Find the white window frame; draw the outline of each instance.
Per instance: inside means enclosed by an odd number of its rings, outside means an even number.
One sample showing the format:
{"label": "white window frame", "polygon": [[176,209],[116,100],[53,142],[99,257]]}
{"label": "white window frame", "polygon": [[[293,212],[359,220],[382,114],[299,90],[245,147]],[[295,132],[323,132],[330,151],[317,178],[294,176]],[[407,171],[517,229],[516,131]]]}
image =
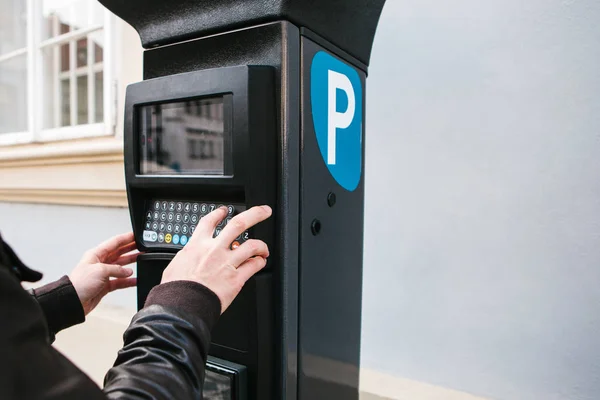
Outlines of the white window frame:
{"label": "white window frame", "polygon": [[[0,61],[8,60],[18,56],[27,55],[27,131],[0,133],[0,146],[13,145],[114,135],[116,126],[116,90],[114,52],[115,18],[108,10],[103,9],[103,24],[92,26],[72,32],[67,33],[41,41],[41,25],[33,22],[39,20],[42,5],[40,0],[27,0],[27,34],[26,47],[5,54],[0,56]],[[68,72],[70,80],[70,102],[71,122],[76,121],[77,117],[77,98],[76,81],[77,75],[75,53],[77,40],[88,37],[88,59],[85,67],[81,67],[85,74],[97,67],[91,63],[94,52],[92,42],[88,35],[103,29],[103,114],[103,122],[46,129],[42,128],[44,115],[44,99],[43,86],[42,66],[44,49],[54,46],[56,51],[60,49],[60,45],[69,44],[70,57],[70,67]],[[88,117],[95,114],[94,105],[95,94],[91,80],[88,78]],[[56,109],[60,111],[60,98],[55,94]],[[55,54],[55,62],[59,62]],[[96,0],[87,0],[91,2]]]}

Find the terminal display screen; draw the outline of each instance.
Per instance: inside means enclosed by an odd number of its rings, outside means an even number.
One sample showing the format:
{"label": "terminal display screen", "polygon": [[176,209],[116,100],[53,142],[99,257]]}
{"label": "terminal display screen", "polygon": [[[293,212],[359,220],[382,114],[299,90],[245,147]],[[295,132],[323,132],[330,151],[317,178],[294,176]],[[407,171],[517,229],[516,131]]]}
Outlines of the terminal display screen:
{"label": "terminal display screen", "polygon": [[144,175],[227,175],[231,159],[231,138],[229,126],[226,114],[226,106],[223,97],[215,97],[177,102],[139,106],[137,110],[138,127],[140,131],[139,150],[139,172]]}

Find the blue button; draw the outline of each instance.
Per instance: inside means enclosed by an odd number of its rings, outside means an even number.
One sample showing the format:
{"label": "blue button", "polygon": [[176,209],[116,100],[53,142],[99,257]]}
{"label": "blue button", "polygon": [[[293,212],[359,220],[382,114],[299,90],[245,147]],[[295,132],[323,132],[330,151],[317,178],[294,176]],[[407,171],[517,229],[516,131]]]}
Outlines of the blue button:
{"label": "blue button", "polygon": [[172,240],[173,244],[177,245],[178,244],[179,244],[180,239],[179,235],[175,234],[174,236],[173,234]]}
{"label": "blue button", "polygon": [[181,245],[185,246],[187,244],[188,240],[187,236],[183,235],[182,235],[180,239],[180,241]]}

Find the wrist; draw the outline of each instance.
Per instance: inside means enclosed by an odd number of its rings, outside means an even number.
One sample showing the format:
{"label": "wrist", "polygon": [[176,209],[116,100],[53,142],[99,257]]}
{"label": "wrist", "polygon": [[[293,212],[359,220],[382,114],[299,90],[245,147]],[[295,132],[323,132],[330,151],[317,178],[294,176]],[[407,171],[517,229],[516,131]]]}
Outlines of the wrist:
{"label": "wrist", "polygon": [[41,307],[46,318],[50,332],[55,334],[64,329],[85,321],[85,314],[83,306],[75,289],[69,277],[65,275],[58,280],[33,290],[33,294]]}
{"label": "wrist", "polygon": [[171,308],[201,317],[211,330],[216,323],[221,313],[221,302],[218,296],[211,290],[205,286],[199,283],[187,280],[176,280],[168,282],[162,283],[151,290],[143,307],[148,307],[155,304]]}

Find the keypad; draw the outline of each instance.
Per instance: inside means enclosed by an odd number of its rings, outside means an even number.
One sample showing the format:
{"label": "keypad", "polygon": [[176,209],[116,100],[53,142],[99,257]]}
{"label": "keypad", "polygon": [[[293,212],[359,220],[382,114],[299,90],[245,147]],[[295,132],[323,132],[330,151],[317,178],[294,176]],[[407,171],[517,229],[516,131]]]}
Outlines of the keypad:
{"label": "keypad", "polygon": [[[213,237],[218,236],[233,217],[247,208],[241,204],[225,204],[210,202],[186,201],[162,199],[149,201],[144,223],[143,240],[146,245],[156,246],[157,245],[180,248],[186,245],[189,241],[201,219],[216,208],[225,206],[228,210],[228,216],[219,223],[214,232]],[[235,239],[231,246],[233,248],[237,247],[250,238],[247,230]]]}

